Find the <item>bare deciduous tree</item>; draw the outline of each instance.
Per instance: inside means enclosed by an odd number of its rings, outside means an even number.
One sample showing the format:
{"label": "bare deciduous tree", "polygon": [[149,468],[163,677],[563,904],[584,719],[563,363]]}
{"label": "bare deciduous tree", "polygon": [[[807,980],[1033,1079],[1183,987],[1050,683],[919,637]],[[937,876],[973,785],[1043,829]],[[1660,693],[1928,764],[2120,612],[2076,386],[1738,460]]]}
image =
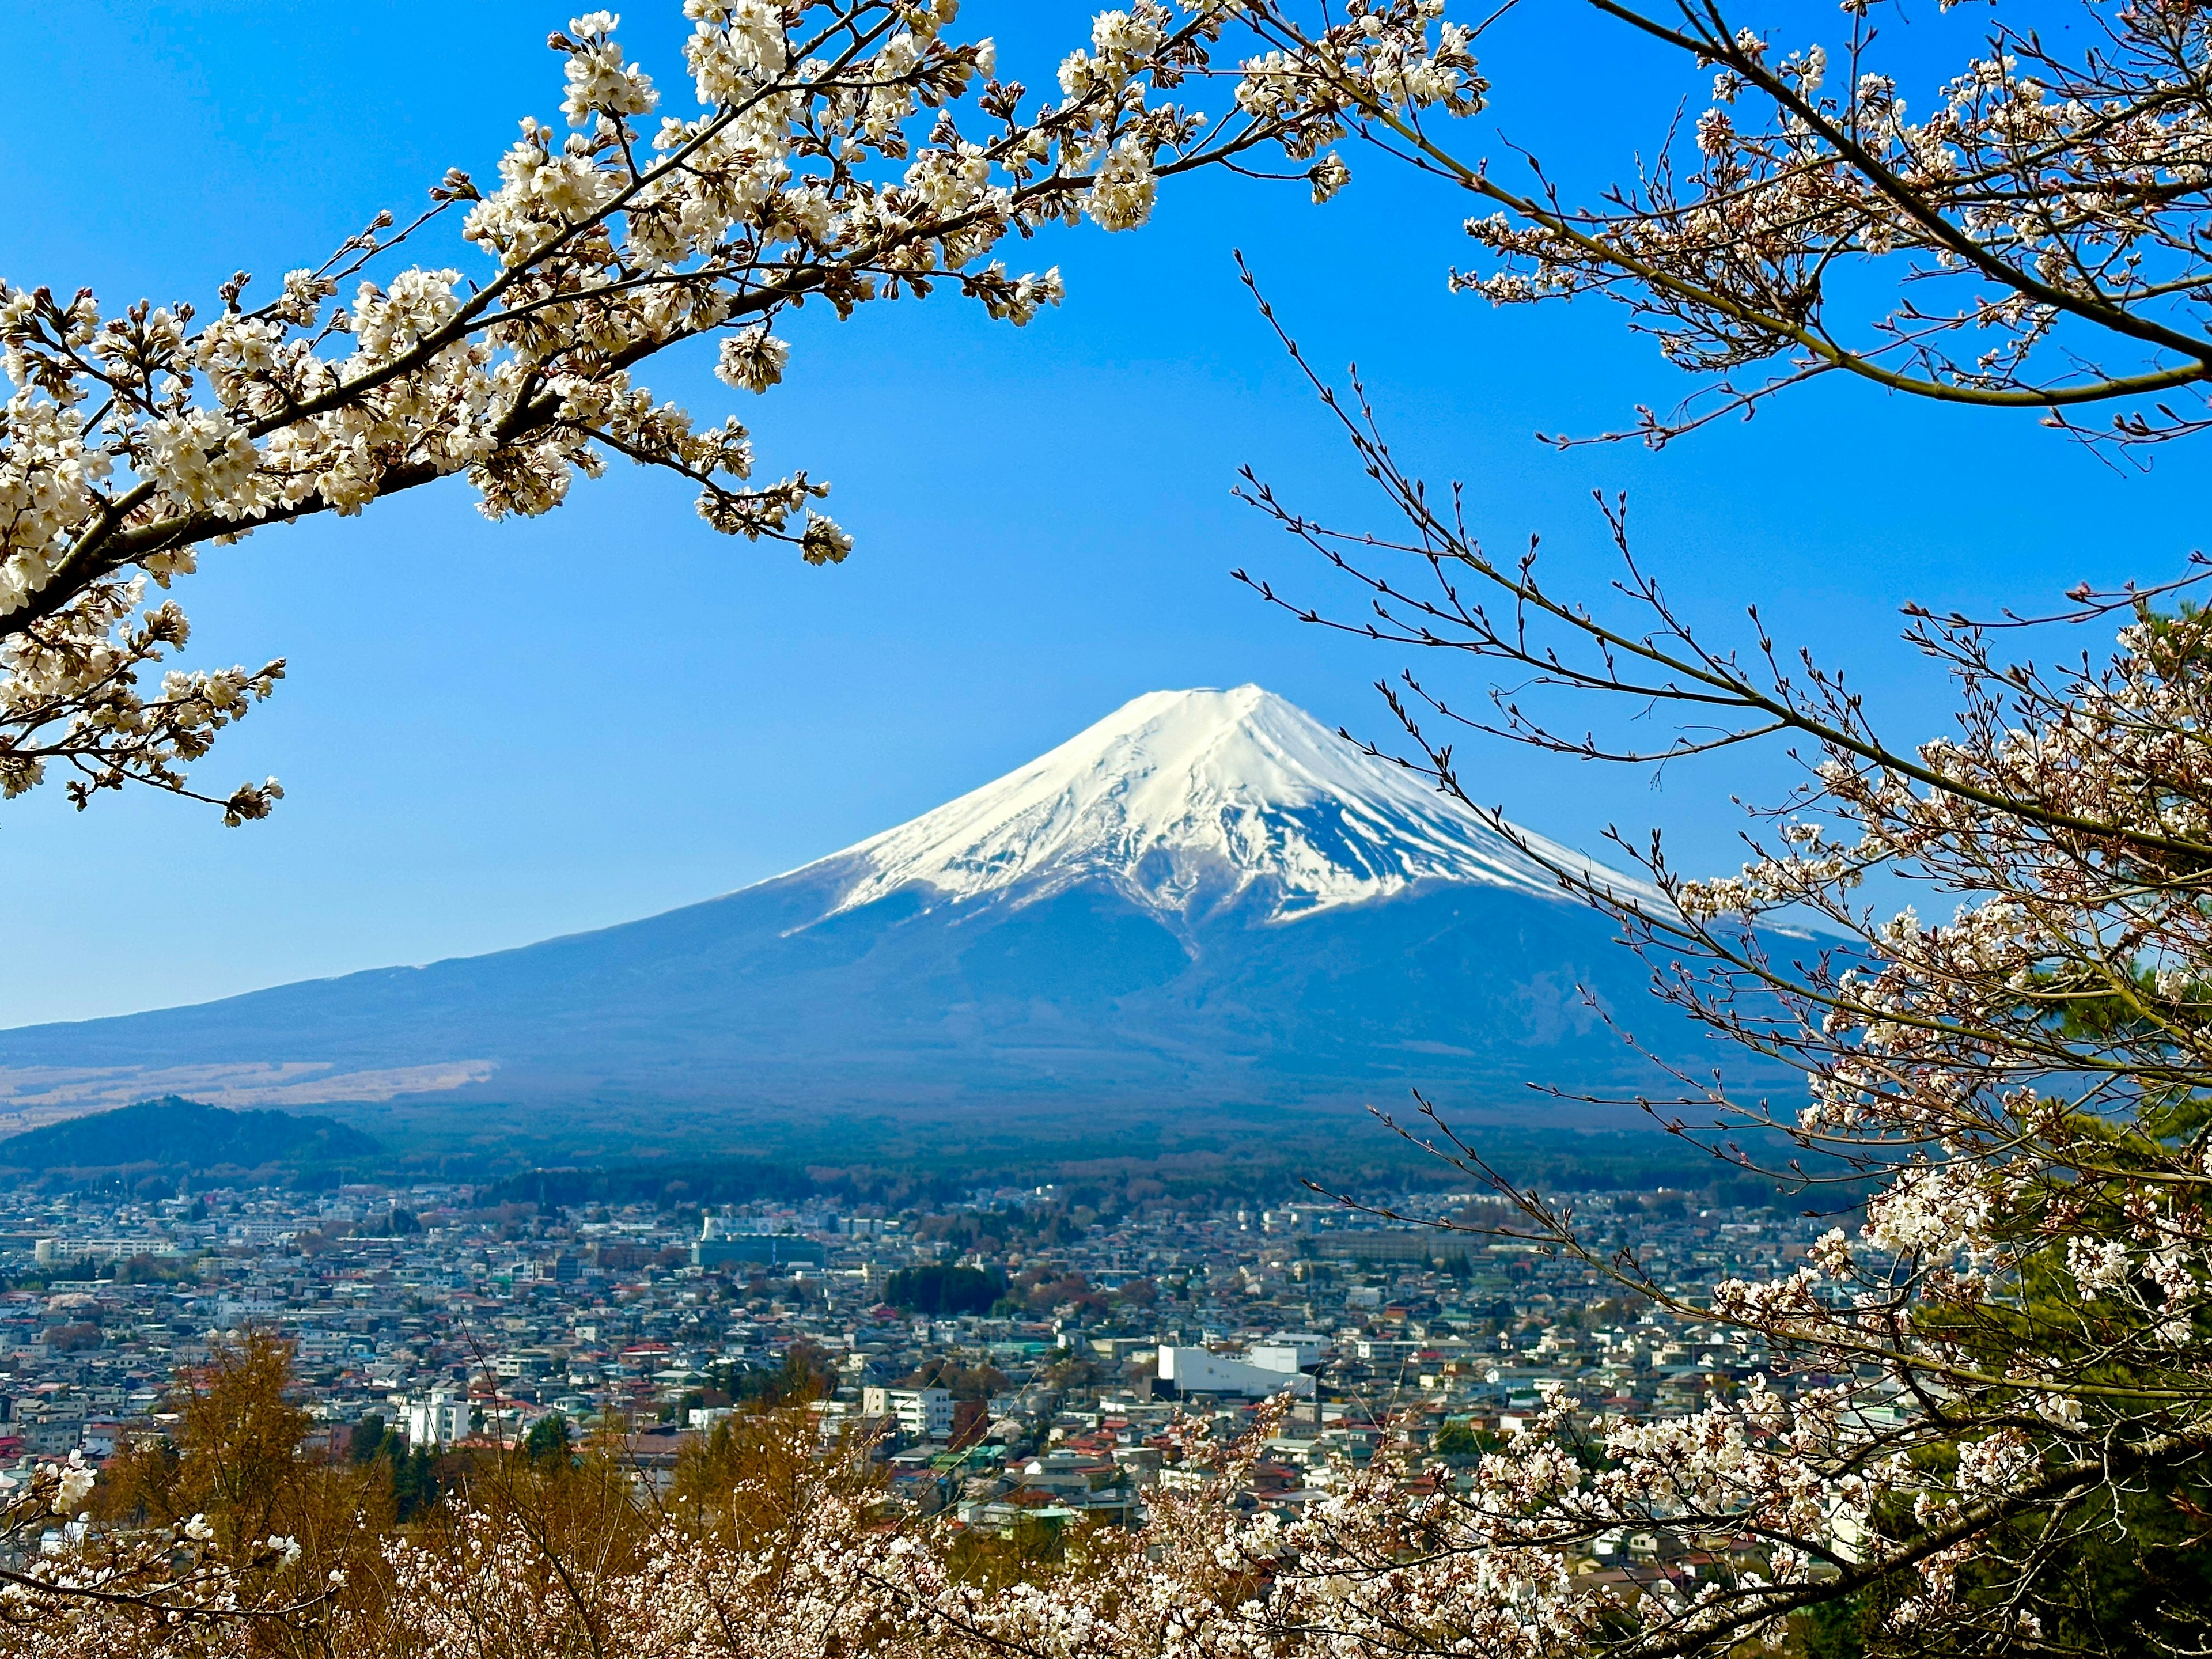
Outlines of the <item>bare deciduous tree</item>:
{"label": "bare deciduous tree", "polygon": [[[1844,373],[1898,392],[1983,409],[2022,409],[2100,442],[2128,447],[2191,434],[2212,423],[2212,246],[2205,238],[2212,163],[2212,23],[2197,0],[2066,0],[2004,12],[1986,31],[1966,17],[1917,16],[1881,0],[1845,0],[1839,38],[1782,42],[1733,20],[1718,0],[1588,0],[1631,34],[1677,52],[1689,76],[1710,76],[1708,104],[1684,134],[1679,121],[1631,180],[1605,187],[1583,208],[1534,149],[1493,163],[1417,111],[1387,106],[1347,78],[1335,86],[1341,126],[1481,200],[1466,228],[1486,258],[1454,285],[1503,305],[1605,295],[1700,385],[1678,408],[1641,410],[1633,431],[1655,445],[1820,377]],[[1320,37],[1286,6],[1261,5],[1261,26],[1306,75],[1331,76]],[[1906,65],[1955,52],[1955,74],[1909,88]]]}
{"label": "bare deciduous tree", "polygon": [[[1840,1607],[1852,1641],[1899,1653],[2199,1652],[2212,1431],[2212,776],[2204,763],[2212,647],[2197,567],[2155,587],[2074,591],[2052,617],[1977,621],[1907,606],[1905,637],[1959,688],[1948,733],[1903,743],[1878,728],[1845,675],[1771,637],[1754,611],[1735,646],[1689,623],[1630,544],[1624,504],[1603,502],[1621,564],[1609,593],[1561,592],[1528,550],[1493,557],[1466,520],[1457,491],[1431,491],[1395,459],[1364,401],[1314,379],[1395,521],[1384,533],[1317,525],[1255,478],[1247,496],[1363,594],[1350,613],[1260,591],[1302,617],[1424,659],[1385,690],[1415,768],[1510,836],[1492,804],[1469,799],[1454,756],[1463,741],[1506,739],[1578,759],[1644,764],[1783,744],[1804,768],[1796,788],[1755,813],[1742,872],[1705,881],[1673,868],[1659,840],[1620,842],[1668,897],[1661,907],[1557,869],[1646,956],[1656,993],[1735,1045],[1801,1073],[1806,1103],[1738,1097],[1717,1078],[1678,1073],[1675,1097],[1638,1103],[1724,1160],[1850,1214],[1794,1273],[1686,1299],[1595,1241],[1567,1206],[1513,1185],[1432,1110],[1412,1133],[1515,1205],[1516,1230],[1770,1355],[1790,1378],[1675,1422],[1594,1421],[1562,1403],[1542,1431],[1486,1462],[1474,1497],[1394,1513],[1387,1499],[1301,1547],[1300,1565],[1366,1560],[1350,1592],[1288,1602],[1284,1631],[1356,1625],[1382,1646],[1462,1595],[1465,1613],[1428,1626],[1430,1645],[1471,1630],[1485,1598],[1506,1600],[1552,1634],[1522,1650],[1717,1654]],[[2190,436],[2205,426],[2209,57],[2201,5],[2062,6],[2081,44],[2063,58],[2032,28],[1999,25],[1917,124],[1878,59],[1877,6],[1850,5],[1834,89],[1819,44],[1785,53],[1700,3],[1654,10],[1593,3],[1716,77],[1687,172],[1662,155],[1597,210],[1571,210],[1548,178],[1516,191],[1412,118],[1347,93],[1345,125],[1501,208],[1468,224],[1494,263],[1460,284],[1504,304],[1600,292],[1623,303],[1700,390],[1638,429],[1654,444],[1837,371],[1948,404],[2038,410],[2072,436],[2124,447]],[[1622,1527],[1725,1541],[1708,1577],[1627,1596],[1563,1570],[1574,1548]],[[2042,635],[2106,627],[2118,642],[2042,667],[2027,655]],[[1407,1583],[1401,1551],[1419,1535],[1434,1578]],[[1948,916],[1893,908],[1900,885]],[[2114,407],[2100,431],[2069,411]]]}

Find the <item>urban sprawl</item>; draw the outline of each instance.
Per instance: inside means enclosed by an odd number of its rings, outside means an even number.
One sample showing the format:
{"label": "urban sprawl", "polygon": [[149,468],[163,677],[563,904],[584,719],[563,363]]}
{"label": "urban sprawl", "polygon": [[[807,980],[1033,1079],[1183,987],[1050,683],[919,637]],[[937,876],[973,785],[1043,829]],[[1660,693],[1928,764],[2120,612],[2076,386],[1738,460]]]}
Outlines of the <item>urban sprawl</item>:
{"label": "urban sprawl", "polygon": [[[1195,1418],[1215,1437],[1238,1437],[1285,1394],[1262,1455],[1241,1474],[1252,1504],[1294,1513],[1344,1469],[1388,1454],[1413,1479],[1464,1481],[1481,1450],[1564,1394],[1588,1414],[1686,1413],[1771,1367],[1769,1355],[1671,1317],[1586,1265],[1518,1240],[1437,1227],[1497,1218],[1468,1194],[1412,1194],[1393,1202],[1393,1224],[1328,1203],[1203,1211],[1158,1199],[1105,1218],[1053,1187],[976,1192],[967,1203],[898,1213],[846,1213],[811,1203],[693,1208],[480,1203],[468,1188],[216,1190],[143,1204],[19,1193],[0,1203],[0,1460],[100,1459],[166,1428],[175,1380],[229,1337],[264,1329],[292,1343],[300,1396],[318,1423],[310,1448],[338,1458],[364,1434],[396,1433],[437,1455],[517,1446],[556,1414],[569,1433],[617,1434],[641,1481],[665,1483],[686,1442],[794,1376],[829,1446],[866,1435],[894,1488],[921,1509],[1009,1537],[1020,1526],[1143,1525],[1147,1492],[1201,1474],[1177,1466]],[[1664,1191],[1579,1196],[1577,1215],[1595,1239],[1632,1249],[1652,1281],[1693,1299],[1716,1279],[1785,1273],[1825,1224]],[[1695,1574],[1701,1542],[1642,1534],[1599,1540],[1583,1570]]]}

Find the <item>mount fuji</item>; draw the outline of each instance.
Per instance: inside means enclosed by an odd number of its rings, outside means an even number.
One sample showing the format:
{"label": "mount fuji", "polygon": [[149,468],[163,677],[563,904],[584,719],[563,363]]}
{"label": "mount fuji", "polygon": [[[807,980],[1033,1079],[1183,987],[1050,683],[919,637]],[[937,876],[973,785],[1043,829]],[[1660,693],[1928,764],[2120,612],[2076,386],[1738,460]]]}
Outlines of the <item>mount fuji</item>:
{"label": "mount fuji", "polygon": [[1046,1116],[1401,1101],[1416,1085],[1470,1105],[1535,1107],[1530,1081],[1591,1091],[1650,1085],[1655,1075],[1589,1008],[1582,991],[1643,1016],[1646,975],[1603,921],[1560,890],[1545,860],[1651,897],[1650,888],[1539,837],[1502,836],[1402,769],[1366,757],[1283,698],[1249,686],[1146,694],[1030,763],[906,823],[780,877],[653,918],[495,954],[288,985],[213,1003],[107,1019],[0,1031],[0,1129],[169,1092],[236,1106],[357,1104],[353,1121],[373,1125],[380,1111],[520,1112],[549,1123],[617,1125],[653,1113],[728,1128],[823,1113]]}

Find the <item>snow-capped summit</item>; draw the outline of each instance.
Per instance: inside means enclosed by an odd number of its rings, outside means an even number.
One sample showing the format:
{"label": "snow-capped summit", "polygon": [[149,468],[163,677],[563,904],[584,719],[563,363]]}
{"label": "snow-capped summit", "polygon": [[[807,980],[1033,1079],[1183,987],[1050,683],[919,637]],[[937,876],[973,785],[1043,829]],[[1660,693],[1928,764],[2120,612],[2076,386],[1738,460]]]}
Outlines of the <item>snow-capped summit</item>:
{"label": "snow-capped summit", "polygon": [[[1004,893],[1018,903],[1049,897],[1079,884],[1104,884],[1157,914],[1182,915],[1256,889],[1275,921],[1393,896],[1425,883],[1477,884],[1559,896],[1558,883],[1539,860],[1407,770],[1366,757],[1294,704],[1255,685],[1146,693],[1040,757],[993,782],[807,868],[848,880],[830,914],[850,912],[903,889],[928,888],[943,902]],[[1624,890],[1649,890],[1539,836],[1525,836],[1543,858],[1593,872]]]}

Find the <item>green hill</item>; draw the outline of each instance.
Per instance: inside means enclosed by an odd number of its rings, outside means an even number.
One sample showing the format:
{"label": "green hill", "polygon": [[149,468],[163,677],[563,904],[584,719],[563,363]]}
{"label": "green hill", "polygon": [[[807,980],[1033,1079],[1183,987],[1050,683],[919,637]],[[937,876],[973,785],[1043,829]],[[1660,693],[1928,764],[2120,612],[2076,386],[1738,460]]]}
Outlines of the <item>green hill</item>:
{"label": "green hill", "polygon": [[315,1164],[378,1157],[383,1150],[372,1137],[330,1119],[267,1110],[234,1110],[170,1096],[47,1126],[0,1140],[0,1168],[26,1171],[151,1165],[190,1170]]}

